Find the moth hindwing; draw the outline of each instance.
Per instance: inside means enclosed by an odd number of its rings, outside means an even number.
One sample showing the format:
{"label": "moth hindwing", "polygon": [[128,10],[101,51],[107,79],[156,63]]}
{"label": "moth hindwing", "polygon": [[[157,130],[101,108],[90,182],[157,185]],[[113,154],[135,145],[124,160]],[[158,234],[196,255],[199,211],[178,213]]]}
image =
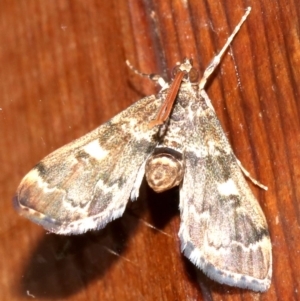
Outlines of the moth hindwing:
{"label": "moth hindwing", "polygon": [[176,80],[170,86],[164,82],[162,78],[156,78],[163,87],[157,96],[150,96],[142,99],[100,127],[50,154],[39,163],[24,177],[19,186],[14,199],[15,207],[20,214],[41,225],[48,230],[60,234],[79,234],[91,229],[102,229],[108,222],[121,216],[125,209],[128,199],[134,200],[138,197],[140,185],[145,174],[149,184],[155,191],[160,192],[179,185],[181,222],[179,233],[182,251],[192,262],[211,278],[221,283],[262,292],[269,288],[272,271],[271,245],[266,220],[262,211],[246,182],[242,172],[248,175],[235,156],[221,127],[209,98],[204,89],[207,79],[219,63],[222,56],[250,12],[249,8],[220,52],[208,66],[200,82],[193,82],[191,77],[194,72],[190,59],[177,66]]}

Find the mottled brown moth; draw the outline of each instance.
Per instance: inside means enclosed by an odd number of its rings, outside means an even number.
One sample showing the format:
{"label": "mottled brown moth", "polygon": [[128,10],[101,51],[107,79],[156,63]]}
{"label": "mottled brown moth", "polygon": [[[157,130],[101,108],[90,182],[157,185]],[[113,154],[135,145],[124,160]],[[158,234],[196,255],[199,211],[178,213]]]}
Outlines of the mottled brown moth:
{"label": "mottled brown moth", "polygon": [[194,80],[195,71],[190,60],[185,59],[183,63],[177,65],[175,79],[170,85],[159,76],[150,77],[163,87],[157,95],[143,98],[95,130],[57,150],[46,157],[31,170],[22,180],[14,198],[14,206],[20,214],[41,225],[49,231],[60,234],[79,234],[92,229],[101,229],[109,222],[121,216],[129,199],[133,201],[138,198],[140,185],[145,175],[148,184],[158,193],[179,185],[181,222],[179,233],[183,253],[198,267],[211,278],[221,283],[262,292],[269,288],[272,271],[271,245],[266,220],[258,203],[247,184],[244,175],[251,179],[257,185],[264,187],[252,178],[235,156],[223,131],[210,100],[204,89],[207,79],[215,69],[224,53],[250,12],[249,8],[218,55],[214,57],[199,82]]}

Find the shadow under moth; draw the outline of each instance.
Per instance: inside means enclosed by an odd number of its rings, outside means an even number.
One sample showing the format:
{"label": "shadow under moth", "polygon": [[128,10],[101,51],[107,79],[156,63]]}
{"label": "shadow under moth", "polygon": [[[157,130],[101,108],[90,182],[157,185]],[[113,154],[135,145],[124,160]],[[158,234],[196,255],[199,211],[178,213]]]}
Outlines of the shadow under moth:
{"label": "shadow under moth", "polygon": [[271,244],[266,219],[258,203],[247,184],[244,175],[251,179],[258,186],[267,189],[250,176],[236,157],[222,129],[210,100],[204,88],[208,78],[219,64],[220,60],[250,12],[249,8],[218,55],[213,58],[200,81],[195,81],[196,70],[192,66],[191,60],[186,59],[175,67],[175,77],[169,85],[159,76],[147,76],[161,85],[159,94],[143,98],[93,131],[48,155],[25,176],[18,187],[14,200],[15,208],[20,214],[41,225],[49,231],[59,234],[80,234],[92,229],[101,229],[108,223],[122,215],[129,199],[133,201],[138,198],[140,185],[145,176],[150,187],[158,193],[179,185],[180,189],[180,205],[181,223],[179,233],[181,249],[185,256],[213,280],[229,285],[259,291],[266,291],[270,286],[272,271]]}

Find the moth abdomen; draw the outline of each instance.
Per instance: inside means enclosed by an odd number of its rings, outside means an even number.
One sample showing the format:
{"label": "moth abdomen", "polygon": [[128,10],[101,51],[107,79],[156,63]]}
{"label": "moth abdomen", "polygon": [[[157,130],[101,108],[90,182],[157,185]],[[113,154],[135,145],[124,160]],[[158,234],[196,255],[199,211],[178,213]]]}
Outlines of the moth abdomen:
{"label": "moth abdomen", "polygon": [[182,156],[182,154],[172,149],[166,148],[157,148],[153,154],[149,157],[146,163],[145,170],[145,174],[147,182],[154,191],[159,193],[170,189],[180,184],[183,178],[184,170],[184,166]]}

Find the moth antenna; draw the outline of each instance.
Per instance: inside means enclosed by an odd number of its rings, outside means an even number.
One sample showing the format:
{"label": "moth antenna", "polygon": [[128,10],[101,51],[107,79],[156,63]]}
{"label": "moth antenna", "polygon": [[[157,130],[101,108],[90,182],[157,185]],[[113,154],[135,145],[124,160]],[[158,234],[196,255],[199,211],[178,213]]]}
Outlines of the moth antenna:
{"label": "moth antenna", "polygon": [[232,42],[235,36],[236,35],[247,18],[251,10],[251,7],[248,7],[245,13],[238,24],[235,28],[234,30],[227,40],[225,44],[221,50],[212,60],[206,69],[205,68],[204,74],[201,80],[200,81],[199,86],[200,90],[203,89],[209,77],[214,71],[219,64],[222,57],[225,52],[229,46]]}
{"label": "moth antenna", "polygon": [[156,82],[164,89],[168,88],[169,85],[166,82],[160,75],[154,74],[149,74],[143,73],[138,70],[134,67],[133,66],[129,61],[130,60],[127,60],[125,61],[128,67],[136,74],[140,76],[145,77],[155,82]]}

